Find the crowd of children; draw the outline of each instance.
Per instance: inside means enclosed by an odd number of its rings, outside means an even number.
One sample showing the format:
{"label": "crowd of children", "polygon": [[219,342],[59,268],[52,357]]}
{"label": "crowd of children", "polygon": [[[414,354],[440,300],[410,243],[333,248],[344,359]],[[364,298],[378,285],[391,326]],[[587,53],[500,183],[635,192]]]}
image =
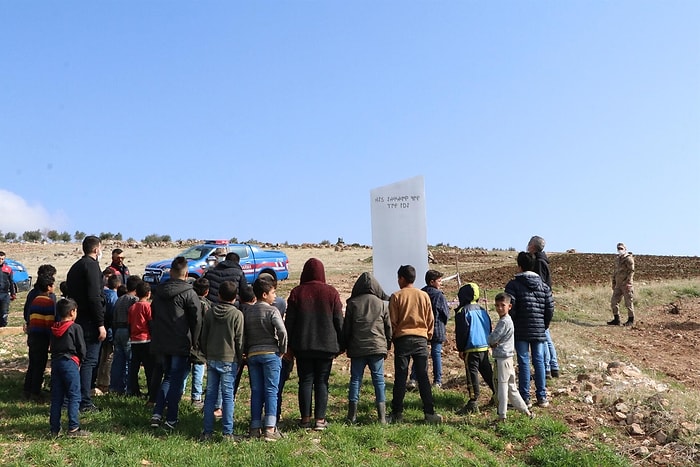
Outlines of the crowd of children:
{"label": "crowd of children", "polygon": [[[426,288],[415,289],[415,269],[407,264],[398,269],[397,279],[400,290],[388,297],[372,273],[361,273],[354,285],[344,313],[336,289],[325,283],[323,264],[314,257],[305,263],[300,283],[291,293],[288,304],[276,294],[276,277],[263,273],[252,285],[225,280],[217,282],[215,302],[208,300],[209,282],[205,277],[188,283],[185,258],[174,259],[170,279],[152,295],[149,284],[113,265],[104,271],[108,331],[96,377],[97,387],[116,395],[146,397],[153,408],[150,426],[174,430],[178,422],[178,405],[191,374],[191,403],[204,411],[201,441],[212,440],[216,418],[221,418],[223,439],[240,440],[234,433],[235,398],[244,365],[248,367],[250,386],[250,437],[276,441],[283,436],[279,430],[282,390],[296,359],[299,382],[300,427],[323,431],[328,425],[326,415],[329,376],[334,358],[345,351],[350,360],[347,423],[356,423],[364,370],[369,367],[379,424],[403,421],[403,398],[412,381],[418,385],[426,423],[442,423],[443,417],[435,412],[432,390],[442,387],[441,353],[450,312],[442,287],[442,272],[430,269],[425,276]],[[559,376],[549,330],[553,309],[551,289],[535,271],[538,259],[534,254],[523,252],[518,255],[519,272],[493,302],[499,318],[494,329],[488,311],[479,304],[480,290],[474,282],[460,287],[455,315],[456,347],[465,366],[468,400],[458,414],[479,413],[480,375],[493,394],[489,405],[497,405],[497,422],[505,421],[508,405],[530,417],[530,350],[534,366],[538,406],[548,406],[544,376],[544,349],[551,346],[554,359],[549,374]],[[22,392],[27,399],[43,402],[41,387],[47,362],[51,355],[51,395],[50,426],[53,436],[61,433],[61,407],[68,412],[68,436],[88,436],[80,426],[81,381],[80,366],[87,352],[83,329],[75,320],[81,311],[74,300],[64,297],[57,301],[54,291],[56,269],[42,264],[33,290],[28,293],[24,314],[30,360]],[[393,345],[395,374],[390,415],[386,409],[384,362]],[[146,386],[140,387],[140,367],[144,367]],[[433,386],[429,382],[428,361],[433,363]],[[518,358],[519,372],[517,387],[513,356]],[[206,391],[202,390],[206,368]],[[124,264],[122,250],[116,253]],[[409,361],[414,363],[409,377]]]}

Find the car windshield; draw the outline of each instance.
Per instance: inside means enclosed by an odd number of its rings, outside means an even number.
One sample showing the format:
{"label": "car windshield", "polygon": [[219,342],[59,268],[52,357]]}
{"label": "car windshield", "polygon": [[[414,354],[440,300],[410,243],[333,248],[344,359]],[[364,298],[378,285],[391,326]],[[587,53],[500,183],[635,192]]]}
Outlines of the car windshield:
{"label": "car windshield", "polygon": [[188,260],[199,260],[208,257],[212,249],[210,246],[201,245],[197,245],[190,248],[182,252],[180,255],[181,256]]}

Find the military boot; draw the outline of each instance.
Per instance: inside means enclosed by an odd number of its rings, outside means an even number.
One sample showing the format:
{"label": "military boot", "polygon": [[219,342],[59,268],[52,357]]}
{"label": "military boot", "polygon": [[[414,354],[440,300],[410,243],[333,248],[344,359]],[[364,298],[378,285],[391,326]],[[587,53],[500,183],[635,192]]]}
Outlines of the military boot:
{"label": "military boot", "polygon": [[634,322],[634,317],[628,317],[628,320],[622,325],[628,327],[630,326],[633,326]]}
{"label": "military boot", "polygon": [[613,319],[613,320],[607,322],[607,325],[618,326],[621,324],[620,321],[619,315],[615,315]]}

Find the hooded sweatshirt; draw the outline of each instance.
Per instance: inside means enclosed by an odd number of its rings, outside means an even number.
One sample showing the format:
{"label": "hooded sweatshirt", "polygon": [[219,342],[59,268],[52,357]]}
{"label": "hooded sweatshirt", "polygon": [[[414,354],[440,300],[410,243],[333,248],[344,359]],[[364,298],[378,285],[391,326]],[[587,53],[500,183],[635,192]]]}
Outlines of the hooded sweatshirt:
{"label": "hooded sweatshirt", "polygon": [[537,273],[529,271],[519,273],[506,285],[505,290],[512,298],[512,307],[510,314],[513,321],[515,331],[514,333],[515,341],[542,342],[546,340],[545,331],[549,326],[554,310],[554,302],[552,296],[551,289],[545,284]]}
{"label": "hooded sweatshirt", "polygon": [[299,285],[292,290],[289,296],[285,318],[285,326],[287,331],[289,346],[294,352],[296,356],[303,358],[331,358],[340,352],[340,347],[343,317],[340,297],[336,289],[326,283],[324,265],[319,259],[311,258],[304,265]]}
{"label": "hooded sweatshirt", "polygon": [[244,323],[243,313],[231,303],[219,302],[213,306],[205,316],[200,339],[201,348],[207,360],[240,363],[243,355]]}
{"label": "hooded sweatshirt", "polygon": [[193,343],[193,337],[199,335],[201,326],[200,309],[200,301],[191,284],[183,280],[171,278],[156,289],[151,306],[152,311],[151,334],[151,351],[157,355],[189,356]]}
{"label": "hooded sweatshirt", "polygon": [[482,352],[488,350],[488,337],[491,331],[491,321],[487,312],[477,303],[479,296],[479,289],[477,285],[473,283],[469,283],[460,288],[458,292],[459,304],[455,317],[455,323],[456,343],[458,351],[463,352]]}
{"label": "hooded sweatshirt", "polygon": [[52,361],[57,361],[62,358],[67,358],[72,360],[79,366],[85,357],[86,351],[86,345],[84,340],[82,327],[73,321],[63,321],[55,322],[51,328],[51,338],[50,345]]}
{"label": "hooded sweatshirt", "polygon": [[391,344],[392,331],[389,317],[388,298],[380,284],[371,273],[365,272],[359,276],[353,287],[351,295],[347,302],[342,331],[344,345],[350,358],[363,357],[371,355],[381,355],[385,357]]}

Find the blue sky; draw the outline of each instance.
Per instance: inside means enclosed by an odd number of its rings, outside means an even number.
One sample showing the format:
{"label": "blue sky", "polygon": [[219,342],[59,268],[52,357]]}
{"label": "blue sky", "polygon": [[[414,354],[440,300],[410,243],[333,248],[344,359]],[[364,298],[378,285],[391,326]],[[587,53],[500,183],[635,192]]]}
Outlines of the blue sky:
{"label": "blue sky", "polygon": [[524,248],[531,234],[545,237],[548,251],[612,252],[620,240],[637,254],[700,255],[700,31],[700,2],[692,1],[592,1],[408,2],[382,1],[186,2],[174,1],[64,2],[0,2],[0,150],[3,179],[0,188],[0,231],[47,229],[117,233],[138,239],[155,232],[176,238],[232,238],[293,243],[343,240],[371,244],[370,190],[414,176],[425,176],[428,243],[491,248]]}

